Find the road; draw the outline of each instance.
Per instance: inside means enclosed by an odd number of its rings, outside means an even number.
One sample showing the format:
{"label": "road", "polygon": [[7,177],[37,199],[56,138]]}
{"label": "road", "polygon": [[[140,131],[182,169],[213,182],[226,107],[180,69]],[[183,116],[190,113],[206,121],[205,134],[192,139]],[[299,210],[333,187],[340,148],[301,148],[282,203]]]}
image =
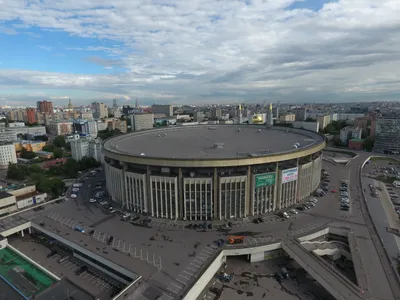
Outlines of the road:
{"label": "road", "polygon": [[368,273],[370,286],[368,292],[377,299],[400,299],[400,289],[398,280],[389,258],[386,252],[383,244],[379,236],[368,209],[366,201],[367,199],[362,187],[362,172],[361,167],[364,162],[371,154],[369,153],[359,153],[358,157],[354,158],[350,164],[351,178],[356,181],[351,186],[350,195],[357,201],[371,239],[373,248],[366,245],[359,248],[360,255],[367,261],[373,266]]}

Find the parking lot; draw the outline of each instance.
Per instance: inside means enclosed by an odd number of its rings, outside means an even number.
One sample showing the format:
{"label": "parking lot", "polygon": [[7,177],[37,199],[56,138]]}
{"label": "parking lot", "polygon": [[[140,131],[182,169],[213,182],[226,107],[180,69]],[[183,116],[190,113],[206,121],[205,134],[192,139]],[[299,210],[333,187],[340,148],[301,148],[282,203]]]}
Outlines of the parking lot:
{"label": "parking lot", "polygon": [[102,299],[111,299],[111,296],[117,291],[116,282],[104,274],[97,270],[88,270],[77,276],[76,272],[83,264],[72,257],[60,262],[60,259],[65,256],[62,252],[59,253],[51,257],[46,257],[51,251],[48,247],[38,242],[35,238],[25,234],[25,238],[21,238],[16,236],[10,238],[9,243],[23,253],[56,275],[61,278],[65,276],[73,282],[94,296],[100,296],[101,294]]}

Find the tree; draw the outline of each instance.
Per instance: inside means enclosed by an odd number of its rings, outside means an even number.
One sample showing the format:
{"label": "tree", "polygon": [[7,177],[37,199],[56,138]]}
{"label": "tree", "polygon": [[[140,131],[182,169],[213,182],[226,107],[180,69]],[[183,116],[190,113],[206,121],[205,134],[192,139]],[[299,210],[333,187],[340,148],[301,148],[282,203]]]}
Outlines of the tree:
{"label": "tree", "polygon": [[21,153],[21,158],[28,159],[32,159],[36,157],[37,156],[35,152],[29,151],[24,148],[22,148]]}
{"label": "tree", "polygon": [[42,173],[44,171],[36,164],[32,164],[34,165],[30,165],[29,168],[29,173],[30,175],[38,173]]}
{"label": "tree", "polygon": [[316,119],[310,118],[312,117],[307,117],[305,121],[306,122],[316,122]]}
{"label": "tree", "polygon": [[373,149],[375,140],[374,139],[374,138],[369,136],[364,139],[364,149],[369,152],[371,152]]}
{"label": "tree", "polygon": [[77,161],[71,158],[67,160],[63,167],[64,171],[64,172],[68,177],[72,178],[77,176],[79,169],[79,167]]}
{"label": "tree", "polygon": [[21,181],[25,179],[26,174],[21,166],[17,165],[18,164],[10,163],[7,170],[7,178]]}
{"label": "tree", "polygon": [[54,148],[53,153],[54,158],[62,158],[64,154],[64,152],[62,148]]}
{"label": "tree", "polygon": [[53,141],[53,145],[56,147],[64,147],[66,146],[66,142],[64,136],[59,135],[55,137]]}
{"label": "tree", "polygon": [[332,134],[336,133],[336,130],[333,124],[331,123],[327,125],[324,129],[325,133]]}
{"label": "tree", "polygon": [[55,147],[54,145],[45,145],[42,149],[43,151],[52,152],[54,151]]}

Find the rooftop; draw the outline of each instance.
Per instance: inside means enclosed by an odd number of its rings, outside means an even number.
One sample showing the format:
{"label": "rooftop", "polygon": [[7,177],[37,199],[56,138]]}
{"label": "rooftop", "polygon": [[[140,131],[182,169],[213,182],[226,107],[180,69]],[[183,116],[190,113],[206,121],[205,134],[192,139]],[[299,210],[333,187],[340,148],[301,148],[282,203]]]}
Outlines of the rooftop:
{"label": "rooftop", "polygon": [[8,198],[13,196],[13,195],[9,193],[4,191],[0,191],[0,199],[3,199]]}
{"label": "rooftop", "polygon": [[[192,126],[172,127],[155,130],[151,130],[139,132],[118,136],[105,142],[105,148],[121,154],[126,154],[134,156],[142,156],[159,158],[194,159],[209,159],[240,158],[252,156],[265,156],[285,152],[294,152],[312,146],[323,143],[323,139],[316,133],[300,130],[296,130],[285,128],[267,128],[263,126],[253,125],[206,125],[202,126]],[[294,148],[294,143],[300,143],[298,149]]]}

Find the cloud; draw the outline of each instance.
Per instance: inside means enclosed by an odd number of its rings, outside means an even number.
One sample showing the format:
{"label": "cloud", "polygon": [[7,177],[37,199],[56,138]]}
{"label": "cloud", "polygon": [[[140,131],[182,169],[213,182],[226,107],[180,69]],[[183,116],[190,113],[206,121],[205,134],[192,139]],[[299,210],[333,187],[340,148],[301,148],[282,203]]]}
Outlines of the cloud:
{"label": "cloud", "polygon": [[52,52],[53,47],[49,46],[39,45],[40,46],[36,46],[39,48],[50,52],[51,50]]}
{"label": "cloud", "polygon": [[396,0],[335,1],[307,10],[307,1],[303,2],[299,9],[293,9],[295,0],[271,0],[237,1],[233,0],[151,1],[138,0],[133,2],[116,0],[106,5],[100,0],[72,0],[67,2],[42,0],[27,4],[22,1],[12,1],[0,11],[0,22],[18,22],[14,27],[27,29],[37,27],[55,32],[61,31],[75,37],[99,39],[99,43],[88,46],[76,45],[63,41],[68,51],[81,51],[89,54],[84,60],[115,72],[107,75],[68,74],[15,70],[0,70],[0,87],[8,89],[18,86],[27,91],[31,89],[66,89],[84,94],[95,89],[104,96],[119,95],[125,99],[145,98],[151,102],[160,101],[204,103],[215,102],[234,102],[250,100],[263,101],[267,99],[284,102],[309,101],[336,101],[377,98],[381,100],[397,97],[400,91],[397,76],[400,64],[400,8]]}
{"label": "cloud", "polygon": [[0,33],[2,33],[8,35],[17,35],[18,33],[15,29],[11,28],[7,28],[7,27],[0,26]]}

